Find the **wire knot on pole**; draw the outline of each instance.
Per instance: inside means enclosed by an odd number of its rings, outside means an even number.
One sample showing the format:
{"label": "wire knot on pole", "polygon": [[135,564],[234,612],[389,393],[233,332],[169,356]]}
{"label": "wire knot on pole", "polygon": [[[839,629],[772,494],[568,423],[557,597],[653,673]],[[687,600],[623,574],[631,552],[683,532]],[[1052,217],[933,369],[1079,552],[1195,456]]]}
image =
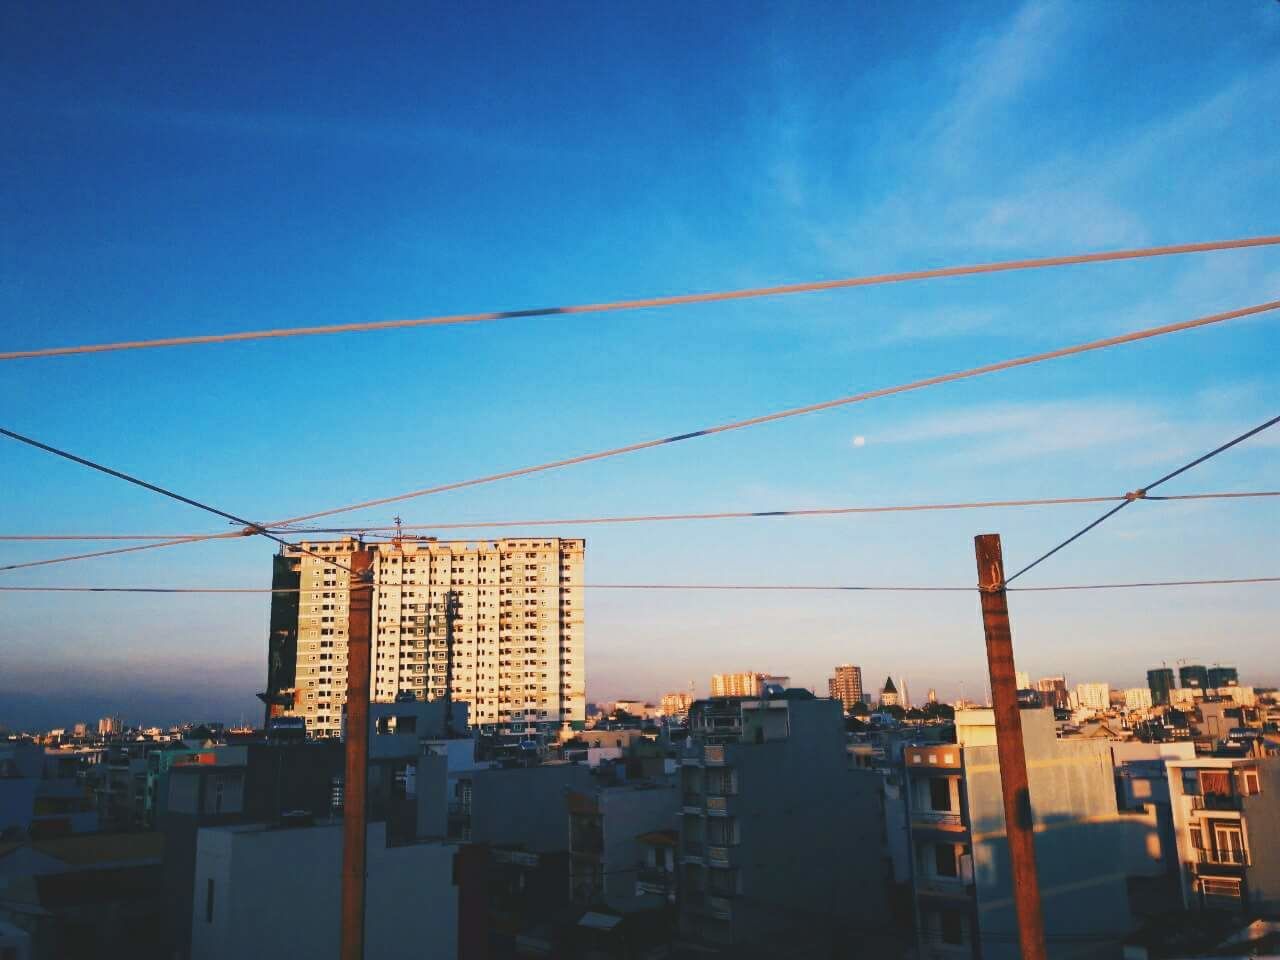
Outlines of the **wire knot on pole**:
{"label": "wire knot on pole", "polygon": [[1004,592],[1006,588],[1006,581],[1001,581],[993,584],[979,584],[977,588],[980,593],[986,593],[991,594]]}
{"label": "wire knot on pole", "polygon": [[256,524],[248,524],[241,529],[240,534],[243,536],[266,535],[266,528]]}
{"label": "wire knot on pole", "polygon": [[1147,490],[1144,488],[1140,488],[1136,490],[1128,492],[1124,495],[1125,500],[1130,502],[1142,499],[1146,499],[1147,495]]}

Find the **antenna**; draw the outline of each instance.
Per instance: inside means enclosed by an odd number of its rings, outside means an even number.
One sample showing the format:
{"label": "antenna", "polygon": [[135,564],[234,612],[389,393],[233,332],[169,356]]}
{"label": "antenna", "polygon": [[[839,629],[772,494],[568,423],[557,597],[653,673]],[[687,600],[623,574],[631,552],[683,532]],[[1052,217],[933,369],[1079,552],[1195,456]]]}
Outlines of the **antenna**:
{"label": "antenna", "polygon": [[402,518],[397,514],[393,519],[396,529],[395,535],[393,536],[392,541],[397,550],[402,549],[403,538],[402,529]]}

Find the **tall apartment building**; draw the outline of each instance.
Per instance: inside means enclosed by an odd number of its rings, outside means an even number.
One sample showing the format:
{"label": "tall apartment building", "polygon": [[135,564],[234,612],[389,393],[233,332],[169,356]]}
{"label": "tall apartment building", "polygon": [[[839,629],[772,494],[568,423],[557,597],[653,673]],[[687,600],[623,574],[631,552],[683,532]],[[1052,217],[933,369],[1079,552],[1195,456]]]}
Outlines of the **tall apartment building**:
{"label": "tall apartment building", "polygon": [[[1020,954],[993,717],[991,709],[956,712],[956,742],[906,747],[903,755],[913,869],[920,960],[970,959],[1015,960]],[[1127,894],[1128,863],[1117,861],[1117,851],[1129,849],[1134,826],[1119,812],[1110,742],[1056,739],[1052,709],[1021,709],[1037,865],[1049,957],[1121,958],[1124,938],[1133,926]]]}
{"label": "tall apartment building", "polygon": [[1124,693],[1125,697],[1125,710],[1131,712],[1151,709],[1153,705],[1152,691],[1148,687],[1127,688]]}
{"label": "tall apartment building", "polygon": [[1081,683],[1076,685],[1075,696],[1076,705],[1082,709],[1089,709],[1101,712],[1107,711],[1110,706],[1110,684],[1094,682],[1092,683]]}
{"label": "tall apartment building", "polygon": [[844,711],[848,712],[856,704],[861,703],[863,694],[862,676],[860,666],[845,664],[836,667],[834,676],[828,679],[828,690],[830,698],[841,702]]}
{"label": "tall apartment building", "polygon": [[1174,688],[1174,675],[1172,669],[1168,668],[1147,670],[1148,687],[1151,692],[1152,704],[1156,706],[1166,706],[1170,704],[1170,693]]}
{"label": "tall apartment building", "polygon": [[1207,669],[1207,686],[1212,689],[1217,689],[1238,686],[1239,682],[1238,670],[1234,667],[1214,666]]}
{"label": "tall apartment building", "polygon": [[[468,702],[471,722],[485,732],[516,733],[557,730],[567,725],[581,727],[585,720],[584,606],[582,588],[585,540],[560,538],[451,541],[406,538],[402,542],[364,544],[373,554],[373,637],[370,695],[374,702],[391,702],[404,692],[423,700],[443,699],[448,685],[453,700]],[[297,588],[298,592],[273,595],[267,689],[268,715],[288,714],[304,716],[308,735],[338,736],[345,702],[350,584],[344,567],[361,544],[349,537],[285,547],[275,559],[273,586]]]}
{"label": "tall apartment building", "polygon": [[1204,665],[1187,664],[1179,668],[1179,684],[1181,688],[1204,690],[1210,688],[1208,669]]}
{"label": "tall apartment building", "polygon": [[761,681],[763,675],[755,672],[716,674],[712,676],[710,686],[710,697],[757,697],[760,692]]}
{"label": "tall apartment building", "polygon": [[675,692],[662,695],[660,703],[662,715],[666,717],[686,717],[690,707],[694,701],[693,694],[685,692]]}
{"label": "tall apartment building", "polygon": [[1042,694],[1041,699],[1045,706],[1061,709],[1069,709],[1070,700],[1065,677],[1060,676],[1042,678],[1036,681],[1035,689]]}

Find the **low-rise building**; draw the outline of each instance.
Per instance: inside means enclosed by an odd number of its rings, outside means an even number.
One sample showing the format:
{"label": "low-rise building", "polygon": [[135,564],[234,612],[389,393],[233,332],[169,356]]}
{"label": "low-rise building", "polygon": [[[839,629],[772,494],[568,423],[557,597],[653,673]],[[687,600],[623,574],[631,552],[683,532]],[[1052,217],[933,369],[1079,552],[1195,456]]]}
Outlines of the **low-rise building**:
{"label": "low-rise building", "polygon": [[[221,960],[238,957],[303,957],[323,960],[339,958],[342,824],[337,822],[313,826],[279,827],[257,824],[202,828],[198,835],[193,896],[191,960]],[[389,960],[429,957],[450,960],[458,956],[458,894],[452,878],[456,845],[438,841],[388,846],[384,823],[372,823],[368,828],[365,934],[366,956]]]}
{"label": "low-rise building", "polygon": [[[920,957],[1013,960],[1020,955],[993,716],[989,709],[956,712],[957,743],[907,747],[904,753],[913,859],[916,922]],[[1124,938],[1134,926],[1127,898],[1127,871],[1122,852],[1131,829],[1118,810],[1110,742],[1103,739],[1056,739],[1052,709],[1021,710],[1042,906],[1050,957],[1076,956],[1087,938],[1089,957],[1121,957]]]}
{"label": "low-rise building", "polygon": [[1272,915],[1280,911],[1280,854],[1275,843],[1280,834],[1280,757],[1200,758],[1168,761],[1170,791],[1185,905],[1189,908],[1211,908],[1238,911],[1249,916]]}
{"label": "low-rise building", "polygon": [[684,934],[712,945],[747,950],[835,949],[848,938],[884,925],[887,902],[880,773],[849,764],[840,702],[790,690],[779,698],[698,701],[690,711],[690,737],[682,757],[679,868],[680,927]]}
{"label": "low-rise building", "polygon": [[586,906],[601,906],[619,913],[661,908],[674,900],[674,860],[672,846],[663,846],[662,837],[674,835],[680,810],[680,794],[674,778],[665,780],[602,786],[591,790],[569,792],[567,801],[570,841],[570,887],[572,900]]}

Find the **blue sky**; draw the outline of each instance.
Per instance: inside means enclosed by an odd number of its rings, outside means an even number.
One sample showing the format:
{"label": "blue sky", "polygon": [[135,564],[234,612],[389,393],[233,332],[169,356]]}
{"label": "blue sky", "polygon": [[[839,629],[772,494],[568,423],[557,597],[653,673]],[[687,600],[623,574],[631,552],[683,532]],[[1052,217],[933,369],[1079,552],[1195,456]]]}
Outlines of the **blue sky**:
{"label": "blue sky", "polygon": [[[560,304],[829,278],[977,261],[1277,233],[1280,222],[1280,4],[1135,3],[704,5],[385,5],[374,15],[250,9],[6,7],[0,112],[9,145],[0,157],[0,327],[3,349]],[[1262,249],[685,308],[7,363],[0,372],[3,424],[254,518],[289,515],[704,426],[1141,327],[1277,298],[1280,250]],[[413,522],[1114,494],[1131,489],[1274,414],[1280,405],[1278,321],[1265,317],[353,516],[362,523]],[[976,599],[962,596],[597,594],[588,597],[588,697],[653,696],[725,669],[759,669],[822,685],[833,663],[854,661],[878,684],[888,671],[947,696],[983,689],[984,657]],[[266,598],[7,595],[0,597],[0,723],[53,722],[109,706],[137,721],[254,712],[263,674]],[[583,528],[590,581],[972,583],[974,533],[1000,531],[1011,566],[1052,545],[1099,511],[1074,507],[945,514]],[[1277,590],[1263,586],[1014,597],[1015,642],[1021,669],[1133,686],[1148,667],[1181,657],[1238,664],[1247,683],[1276,684]],[[1026,578],[1041,583],[1275,574],[1276,503],[1138,504]],[[0,447],[4,532],[218,530],[214,519],[11,443]],[[2,575],[10,583],[266,586],[271,545],[257,541],[205,544]],[[1277,488],[1280,435],[1264,436],[1169,485],[1172,492]],[[5,544],[13,561],[53,555],[59,546]]]}

